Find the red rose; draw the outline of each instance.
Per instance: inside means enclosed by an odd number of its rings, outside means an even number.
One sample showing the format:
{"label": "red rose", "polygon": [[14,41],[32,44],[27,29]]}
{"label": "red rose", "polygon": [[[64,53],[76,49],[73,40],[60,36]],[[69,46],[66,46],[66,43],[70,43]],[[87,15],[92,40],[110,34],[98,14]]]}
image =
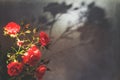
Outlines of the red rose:
{"label": "red rose", "polygon": [[40,42],[42,46],[46,46],[49,42],[50,41],[48,36],[45,32],[41,31],[43,32],[40,32],[40,38],[39,42]]}
{"label": "red rose", "polygon": [[20,74],[23,68],[23,64],[18,62],[12,62],[7,65],[8,70],[8,74],[11,76],[15,76]]}
{"label": "red rose", "polygon": [[4,28],[6,34],[9,34],[11,36],[15,36],[20,30],[20,25],[19,25],[14,22],[9,22]]}
{"label": "red rose", "polygon": [[44,65],[40,65],[36,70],[36,73],[35,74],[38,80],[42,80],[42,78],[44,75],[47,69],[48,68]]}
{"label": "red rose", "polygon": [[35,46],[33,46],[30,48],[28,50],[24,55],[23,57],[22,55],[23,63],[28,64],[32,66],[33,66],[39,61],[41,57],[41,53],[39,49],[34,45]]}

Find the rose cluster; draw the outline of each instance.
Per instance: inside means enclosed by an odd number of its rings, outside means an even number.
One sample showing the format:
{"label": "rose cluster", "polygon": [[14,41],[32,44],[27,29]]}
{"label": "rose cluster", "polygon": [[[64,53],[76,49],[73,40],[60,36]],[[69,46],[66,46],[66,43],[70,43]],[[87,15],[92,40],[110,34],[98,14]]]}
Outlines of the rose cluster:
{"label": "rose cluster", "polygon": [[20,75],[22,75],[26,76],[25,75],[30,73],[38,79],[36,80],[41,80],[45,73],[48,69],[47,64],[44,63],[44,59],[42,59],[42,55],[43,55],[41,51],[42,50],[49,45],[50,40],[47,34],[44,31],[38,32],[34,27],[31,32],[31,28],[27,27],[27,28],[22,25],[22,26],[14,22],[9,22],[4,28],[4,34],[7,35],[8,35],[16,40],[17,49],[13,52],[12,53],[8,53],[8,59],[7,63],[8,73],[11,77],[16,77],[20,76],[19,79],[23,77]]}

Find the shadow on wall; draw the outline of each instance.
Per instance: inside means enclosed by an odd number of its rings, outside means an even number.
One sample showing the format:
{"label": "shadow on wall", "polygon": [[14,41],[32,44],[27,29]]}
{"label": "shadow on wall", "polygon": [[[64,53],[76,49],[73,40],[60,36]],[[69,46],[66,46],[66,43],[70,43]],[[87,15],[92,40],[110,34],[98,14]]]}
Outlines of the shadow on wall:
{"label": "shadow on wall", "polygon": [[[109,42],[110,43],[112,39],[110,39],[110,29],[112,25],[110,24],[109,19],[106,18],[106,15],[104,9],[103,9],[95,4],[95,2],[91,2],[91,3],[87,5],[87,12],[84,12],[82,11],[79,13],[83,12],[83,13],[81,16],[80,14],[79,17],[79,21],[80,19],[79,23],[71,26],[68,26],[61,36],[61,38],[67,38],[67,36],[70,40],[71,39],[73,38],[71,37],[72,38],[68,37],[70,35],[75,32],[79,32],[80,34],[79,38],[80,40],[80,44],[82,44],[82,45],[90,43],[96,45],[95,47],[96,51],[97,49],[101,49],[101,48],[105,49],[105,47],[109,46]],[[77,25],[83,22],[80,21],[83,19],[81,17],[85,18],[83,17],[87,18],[86,19],[83,23],[85,24],[81,26],[82,25]],[[83,2],[80,4],[83,6],[86,4]],[[77,26],[77,28],[73,29],[71,29],[75,27],[73,26]],[[80,8],[75,8],[75,10],[79,9]],[[103,46],[104,44],[104,48]],[[69,22],[68,23],[69,25]]]}
{"label": "shadow on wall", "polygon": [[[71,50],[66,52],[69,53],[73,53],[77,55],[78,56],[73,55],[74,57],[73,59],[67,58],[66,64],[66,74],[68,75],[66,80],[73,80],[71,79],[78,80],[120,80],[116,78],[114,78],[120,76],[115,72],[119,69],[117,69],[117,64],[115,58],[115,56],[113,56],[114,48],[113,50],[112,43],[113,39],[112,34],[110,31],[111,26],[112,26],[109,22],[109,21],[106,17],[106,15],[104,9],[101,8],[96,5],[95,2],[90,3],[88,6],[87,20],[84,26],[80,27],[78,27],[75,31],[81,32],[80,33],[80,44],[75,47],[70,49]],[[81,69],[81,66],[84,66],[84,68],[82,67]],[[79,66],[80,67],[75,67],[75,66]],[[116,73],[117,75],[117,76],[115,75]],[[77,69],[72,69],[75,68]],[[118,46],[117,47],[118,49]],[[77,48],[79,49],[76,49]],[[72,61],[73,60],[75,61]],[[80,61],[77,61],[78,60]]]}
{"label": "shadow on wall", "polygon": [[[61,37],[60,35],[60,39],[64,37],[64,36],[66,37],[71,34],[75,32],[79,32],[80,33],[79,40],[80,38],[80,42],[79,44],[67,49],[62,50],[60,53],[64,54],[63,55],[59,55],[60,59],[62,59],[62,62],[56,62],[56,65],[60,65],[58,64],[60,63],[64,64],[65,71],[64,75],[58,77],[61,77],[57,80],[62,80],[63,76],[64,77],[66,78],[63,80],[81,80],[79,79],[86,80],[113,80],[116,69],[115,59],[113,59],[113,49],[111,49],[112,47],[112,41],[113,39],[111,35],[110,29],[112,25],[109,23],[109,19],[106,18],[105,10],[95,4],[95,2],[93,2],[88,5],[88,11],[85,17],[88,18],[83,26],[78,26],[78,28],[74,30],[71,30],[72,27],[77,26],[75,25],[71,26],[66,29],[65,32],[64,31]],[[58,78],[54,77],[50,79],[48,80],[55,80]],[[61,74],[59,73],[63,71],[61,71],[57,73],[57,69],[56,72],[56,74]],[[76,11],[79,8],[75,8]],[[60,67],[58,66],[57,66],[58,68]],[[81,14],[80,17],[81,19]],[[66,36],[64,35],[67,34]],[[67,54],[68,53],[70,54]],[[62,63],[63,62],[65,63]]]}
{"label": "shadow on wall", "polygon": [[[120,3],[116,3],[116,7],[115,12],[116,10],[115,14],[115,18],[116,22],[115,21],[116,25],[115,27],[117,28],[117,29],[115,33],[116,33],[114,36],[114,42],[113,46],[114,50],[114,54],[117,65],[118,69],[120,68],[120,10],[119,6],[120,8]],[[117,70],[117,73],[115,75],[115,79],[118,80],[120,79],[120,70]]]}
{"label": "shadow on wall", "polygon": [[[62,50],[62,52],[65,55],[59,56],[56,56],[55,60],[57,57],[60,58],[60,57],[64,60],[62,62],[58,62],[55,64],[64,64],[63,68],[65,69],[65,74],[67,75],[61,76],[67,78],[64,80],[81,80],[79,79],[86,80],[103,80],[106,78],[110,77],[111,79],[105,79],[108,80],[112,80],[111,75],[112,74],[113,74],[111,70],[113,70],[112,64],[111,60],[110,60],[112,56],[110,55],[113,53],[108,53],[111,46],[111,34],[109,30],[111,26],[106,16],[104,9],[101,8],[96,5],[95,2],[93,2],[88,5],[87,6],[88,11],[84,13],[86,14],[80,15],[79,14],[79,19],[81,19],[81,15],[82,16],[86,17],[87,21],[86,19],[85,22],[83,26],[78,26],[78,28],[74,30],[70,29],[77,25],[70,26],[64,31],[58,39],[57,38],[53,44],[53,46],[57,42],[62,39],[69,40],[73,38],[68,36],[73,33],[76,32],[80,33],[79,40],[80,44],[76,45],[73,47],[70,46],[70,48]],[[37,21],[37,25],[38,29],[47,30],[49,30],[49,34],[51,37],[51,31],[52,33],[53,25],[58,21],[59,15],[57,19],[56,17],[58,13],[59,14],[61,15],[68,12],[67,11],[72,7],[72,4],[68,5],[64,2],[60,4],[55,2],[56,3],[52,2],[54,3],[50,3],[42,9],[45,11],[50,12],[53,17],[52,21],[49,21],[45,16],[37,15],[39,16],[37,20],[35,17],[31,15],[33,14],[27,15],[32,12],[33,8],[32,4],[28,5],[25,5],[24,3],[24,7],[21,8],[23,9],[18,9],[22,7],[20,7],[16,4],[10,5],[10,4],[7,6],[3,4],[0,8],[2,8],[0,10],[2,18],[0,18],[0,22],[4,24],[3,25],[10,21],[14,19],[15,21],[20,18],[21,17],[26,15],[31,18],[29,19],[27,17],[28,21],[25,22],[29,24],[29,20],[32,20],[30,22],[36,23],[36,19]],[[53,78],[53,79],[50,80],[55,80],[54,77],[57,75],[55,74]],[[61,78],[57,78],[55,79],[62,80]],[[76,10],[80,8],[81,7],[73,9]],[[0,34],[2,33],[0,30]],[[6,43],[9,44],[10,42]],[[65,54],[67,53],[69,53],[70,54]],[[84,5],[84,3],[81,4]],[[8,41],[10,40],[8,39],[7,39]],[[61,52],[57,52],[60,53],[61,53]],[[5,63],[4,61],[2,62]],[[3,65],[6,66],[5,64]],[[62,66],[57,66],[60,67]],[[3,69],[6,70],[8,69]],[[5,75],[7,74],[6,72]],[[0,36],[1,38],[1,34]]]}
{"label": "shadow on wall", "polygon": [[89,4],[88,7],[88,16],[87,14],[88,18],[88,21],[87,19],[88,23],[90,23],[97,24],[104,27],[105,27],[109,26],[105,24],[109,24],[107,22],[106,15],[104,9],[101,8],[95,5],[95,2],[93,2]]}
{"label": "shadow on wall", "polygon": [[50,3],[46,6],[44,8],[44,12],[50,12],[53,17],[56,17],[57,14],[61,14],[66,13],[68,12],[66,11],[72,7],[72,4],[67,5],[65,2],[60,3],[62,4],[55,2],[54,3]]}
{"label": "shadow on wall", "polygon": [[110,42],[111,42],[109,30],[110,30],[111,26],[108,19],[107,20],[106,15],[104,9],[101,8],[96,5],[95,2],[93,2],[89,4],[88,7],[88,11],[86,17],[87,15],[87,19],[84,26],[82,27],[80,27],[76,30],[81,33],[80,37],[80,41],[84,41],[84,42],[86,41],[87,43],[91,42],[89,43],[94,44],[96,50],[99,49],[103,48],[104,50],[106,46],[109,46]]}
{"label": "shadow on wall", "polygon": [[[61,17],[62,14],[67,13],[67,12],[72,6],[72,4],[67,5],[65,2],[60,3],[62,4],[56,2],[50,3],[48,5],[43,8],[44,12],[50,12],[53,17],[53,20],[47,24],[50,25],[50,29],[49,34],[51,37],[51,33],[54,25],[58,20],[60,16]],[[58,13],[59,14],[61,14],[57,17],[56,17]]]}

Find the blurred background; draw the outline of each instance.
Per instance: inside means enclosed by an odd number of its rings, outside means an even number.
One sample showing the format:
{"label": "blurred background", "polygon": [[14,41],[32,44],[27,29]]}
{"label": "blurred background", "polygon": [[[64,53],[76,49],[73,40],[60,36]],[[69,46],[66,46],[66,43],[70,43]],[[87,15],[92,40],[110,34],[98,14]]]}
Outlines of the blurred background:
{"label": "blurred background", "polygon": [[120,1],[118,0],[27,0],[0,0],[0,53],[0,80],[8,80],[7,77],[5,59],[6,61],[6,50],[10,50],[9,49],[14,42],[10,38],[6,37],[3,36],[3,27],[9,22],[13,21],[19,23],[23,21],[26,23],[30,23],[30,24],[35,26],[40,29],[38,30],[43,30],[48,33],[50,37],[52,42],[49,50],[44,53],[46,53],[46,57],[51,60],[49,64],[49,69],[50,67],[51,71],[46,73],[43,80],[119,80],[120,78],[120,57],[120,48],[119,50],[120,44],[120,27],[119,29],[120,21],[120,8],[119,10],[120,5]]}

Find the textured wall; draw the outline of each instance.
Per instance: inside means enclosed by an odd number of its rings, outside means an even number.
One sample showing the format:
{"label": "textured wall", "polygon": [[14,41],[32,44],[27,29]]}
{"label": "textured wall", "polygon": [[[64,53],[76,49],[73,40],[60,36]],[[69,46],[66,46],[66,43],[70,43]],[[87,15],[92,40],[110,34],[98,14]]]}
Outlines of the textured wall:
{"label": "textured wall", "polygon": [[[119,66],[120,68],[119,58],[120,54],[119,53],[119,44],[120,46],[119,39],[119,24],[120,18],[119,14],[120,9],[119,8],[120,4],[119,0],[86,0],[85,2],[87,5],[93,1],[95,1],[96,5],[104,10],[105,10],[106,14],[105,16],[110,23],[103,23],[108,25],[97,25],[93,23],[86,24],[85,26],[81,27],[79,27],[69,35],[66,35],[69,37],[58,40],[56,44],[52,47],[51,46],[51,50],[47,52],[49,54],[45,56],[48,56],[51,60],[49,67],[50,67],[52,71],[51,72],[47,72],[45,76],[44,75],[44,80],[118,80],[120,79],[119,75],[120,73]],[[8,38],[3,37],[2,27],[8,22],[11,21],[15,21],[19,23],[20,23],[20,20],[25,19],[29,22],[36,25],[37,27],[39,24],[39,19],[41,15],[47,16],[49,20],[53,19],[53,18],[50,13],[44,13],[43,15],[43,7],[47,5],[48,3],[55,2],[61,3],[65,0],[28,0],[30,1],[16,0],[10,0],[12,1],[5,0],[1,0],[0,5],[0,24],[1,28],[0,33],[0,37],[1,47],[3,51],[4,51],[10,47],[12,41]],[[78,19],[77,18],[76,12],[70,12],[71,14],[64,13],[59,19],[59,20],[54,23],[52,33],[51,33],[54,38],[53,41],[54,41],[61,36],[60,35],[65,31],[65,29],[69,26],[75,27],[77,25],[74,25]],[[67,5],[72,4],[73,4],[72,8],[79,7],[82,0],[66,0],[65,1]],[[48,32],[50,30],[48,29],[44,29]]]}

